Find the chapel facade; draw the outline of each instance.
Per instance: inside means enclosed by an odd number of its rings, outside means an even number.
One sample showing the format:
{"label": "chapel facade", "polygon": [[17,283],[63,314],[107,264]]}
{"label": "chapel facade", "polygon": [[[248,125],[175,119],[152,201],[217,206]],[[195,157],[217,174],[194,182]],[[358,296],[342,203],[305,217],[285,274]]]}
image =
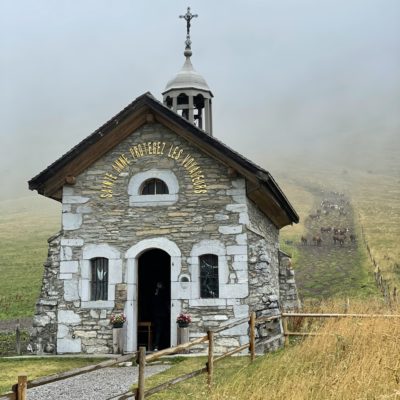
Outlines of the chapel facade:
{"label": "chapel facade", "polygon": [[[45,264],[42,288],[35,315],[33,340],[43,351],[61,353],[112,353],[112,329],[110,315],[123,311],[127,319],[123,328],[124,352],[135,352],[141,344],[152,350],[155,345],[143,337],[143,327],[154,329],[154,293],[160,282],[166,293],[162,307],[163,325],[159,348],[177,345],[177,316],[181,313],[191,314],[190,339],[205,335],[206,330],[241,319],[254,310],[258,316],[279,315],[283,308],[292,309],[297,305],[297,293],[289,258],[279,250],[279,228],[298,222],[297,214],[271,175],[212,136],[212,93],[203,77],[194,70],[191,61],[192,52],[188,27],[183,69],[166,85],[162,104],[149,93],[145,93],[29,182],[30,189],[62,203],[62,230],[49,240],[49,253]],[[258,328],[258,351],[262,352],[279,347],[283,340],[281,323],[275,319]],[[243,324],[222,333],[217,339],[215,351],[223,351],[247,343],[248,323]]]}

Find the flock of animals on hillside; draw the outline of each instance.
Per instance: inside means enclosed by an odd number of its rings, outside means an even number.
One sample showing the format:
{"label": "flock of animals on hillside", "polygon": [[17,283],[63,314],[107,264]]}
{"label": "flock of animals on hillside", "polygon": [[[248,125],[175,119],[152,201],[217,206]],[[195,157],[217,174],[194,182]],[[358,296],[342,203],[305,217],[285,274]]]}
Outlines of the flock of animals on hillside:
{"label": "flock of animals on hillside", "polygon": [[[307,245],[322,246],[323,242],[333,241],[334,245],[344,246],[345,243],[349,241],[352,243],[356,243],[356,235],[352,233],[349,227],[323,226],[319,223],[319,232],[311,237],[301,236],[300,241],[300,245]],[[341,217],[345,217],[348,213],[350,204],[348,200],[346,200],[343,193],[333,192],[330,194],[334,196],[335,200],[323,199],[320,204],[320,208],[317,209],[315,213],[310,214],[307,218],[314,226],[318,224],[324,216],[325,217],[334,214],[340,222]]]}

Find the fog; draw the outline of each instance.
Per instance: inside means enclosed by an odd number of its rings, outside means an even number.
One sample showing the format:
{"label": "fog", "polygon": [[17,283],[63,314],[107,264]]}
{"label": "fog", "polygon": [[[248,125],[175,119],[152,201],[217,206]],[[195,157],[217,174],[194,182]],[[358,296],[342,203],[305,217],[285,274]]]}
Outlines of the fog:
{"label": "fog", "polygon": [[62,0],[1,0],[0,5],[0,90],[1,146],[0,171],[2,182],[1,199],[28,195],[27,181],[91,133],[134,99],[148,90],[159,99],[168,80],[178,72],[184,61],[185,22],[177,17],[185,13],[188,4],[199,17],[192,21],[192,61],[195,69],[205,77],[214,95],[213,106],[214,136],[271,172],[284,168],[286,160],[327,162],[356,168],[383,167],[400,157],[400,4],[399,0],[312,0],[194,1],[190,4],[181,1],[87,0],[78,1]]}

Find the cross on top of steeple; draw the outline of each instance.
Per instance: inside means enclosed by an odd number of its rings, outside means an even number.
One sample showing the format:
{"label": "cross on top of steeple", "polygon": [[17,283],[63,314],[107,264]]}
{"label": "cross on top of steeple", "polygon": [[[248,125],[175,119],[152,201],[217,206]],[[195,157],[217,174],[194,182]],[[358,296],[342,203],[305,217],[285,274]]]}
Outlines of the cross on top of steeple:
{"label": "cross on top of steeple", "polygon": [[190,33],[191,21],[193,18],[197,18],[199,16],[196,14],[192,14],[190,11],[190,7],[188,7],[185,15],[180,15],[179,18],[182,18],[186,20],[187,26],[187,36],[190,36]]}
{"label": "cross on top of steeple", "polygon": [[190,7],[188,7],[185,15],[180,15],[179,18],[181,18],[185,19],[187,27],[187,34],[185,44],[186,45],[185,50],[185,56],[191,56],[191,46],[190,33],[191,21],[193,18],[197,18],[199,16],[196,14],[192,14],[190,11]]}

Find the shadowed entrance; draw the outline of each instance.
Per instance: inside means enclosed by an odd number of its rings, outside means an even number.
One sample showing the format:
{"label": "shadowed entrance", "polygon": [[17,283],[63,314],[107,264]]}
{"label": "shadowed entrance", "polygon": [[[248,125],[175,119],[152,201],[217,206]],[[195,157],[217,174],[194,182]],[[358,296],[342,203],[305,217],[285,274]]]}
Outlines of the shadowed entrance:
{"label": "shadowed entrance", "polygon": [[[165,251],[157,249],[153,249],[145,252],[139,257],[138,266],[138,346],[146,346],[147,350],[154,349],[155,346],[159,349],[170,347],[171,340],[170,335],[170,305],[171,301],[170,288],[170,256]],[[147,323],[151,322],[151,326]]]}

